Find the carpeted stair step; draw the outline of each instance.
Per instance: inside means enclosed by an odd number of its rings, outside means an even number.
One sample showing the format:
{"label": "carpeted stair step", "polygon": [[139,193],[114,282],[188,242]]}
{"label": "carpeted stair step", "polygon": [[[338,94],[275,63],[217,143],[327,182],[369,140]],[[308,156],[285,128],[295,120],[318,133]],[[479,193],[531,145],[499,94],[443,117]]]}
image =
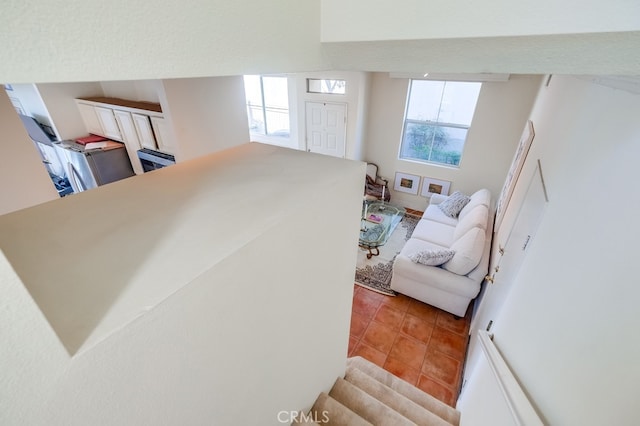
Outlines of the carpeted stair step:
{"label": "carpeted stair step", "polygon": [[292,421],[291,426],[320,426],[320,424],[314,421],[299,421],[297,420],[293,422]]}
{"label": "carpeted stair step", "polygon": [[378,426],[411,426],[415,425],[414,423],[399,413],[344,379],[338,378],[329,393],[330,396],[342,404],[367,421]]}
{"label": "carpeted stair step", "polygon": [[451,426],[451,424],[440,417],[421,406],[355,367],[349,366],[346,371],[345,380],[397,412],[416,424],[422,426]]}
{"label": "carpeted stair step", "polygon": [[[322,423],[322,425],[335,426],[372,426],[372,424],[365,420],[357,414],[330,396],[323,392],[318,397],[306,418],[314,419]],[[305,423],[293,422],[292,425],[312,425],[317,423],[310,422]]]}
{"label": "carpeted stair step", "polygon": [[456,410],[430,395],[415,387],[395,376],[378,366],[368,361],[361,357],[355,357],[347,359],[347,367],[358,369],[367,375],[390,388],[452,425],[459,426],[460,417],[460,413]]}

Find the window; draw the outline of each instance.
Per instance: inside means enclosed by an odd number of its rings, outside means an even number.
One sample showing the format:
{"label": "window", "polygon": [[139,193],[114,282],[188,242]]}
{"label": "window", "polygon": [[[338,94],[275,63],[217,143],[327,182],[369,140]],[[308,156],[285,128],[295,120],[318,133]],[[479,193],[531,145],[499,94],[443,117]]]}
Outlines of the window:
{"label": "window", "polygon": [[281,138],[289,138],[290,132],[287,77],[275,76],[246,75],[244,78],[245,92],[250,133]]}
{"label": "window", "polygon": [[319,79],[315,79],[309,78],[307,81],[307,92],[310,93],[335,94],[346,94],[346,80]]}
{"label": "window", "polygon": [[411,80],[405,116],[400,153],[400,158],[429,162],[454,166],[459,166],[468,130],[472,120],[480,89],[482,83]]}

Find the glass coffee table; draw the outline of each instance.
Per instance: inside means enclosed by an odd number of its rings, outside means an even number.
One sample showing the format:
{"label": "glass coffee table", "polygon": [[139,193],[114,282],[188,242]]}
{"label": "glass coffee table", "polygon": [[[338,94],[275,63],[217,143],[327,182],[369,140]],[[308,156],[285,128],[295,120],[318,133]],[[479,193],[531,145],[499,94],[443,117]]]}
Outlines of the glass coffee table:
{"label": "glass coffee table", "polygon": [[363,205],[359,242],[359,246],[364,249],[368,250],[367,257],[369,259],[380,254],[379,247],[383,245],[387,242],[389,237],[406,212],[404,208],[395,206],[381,201],[377,201],[368,203],[366,201]]}

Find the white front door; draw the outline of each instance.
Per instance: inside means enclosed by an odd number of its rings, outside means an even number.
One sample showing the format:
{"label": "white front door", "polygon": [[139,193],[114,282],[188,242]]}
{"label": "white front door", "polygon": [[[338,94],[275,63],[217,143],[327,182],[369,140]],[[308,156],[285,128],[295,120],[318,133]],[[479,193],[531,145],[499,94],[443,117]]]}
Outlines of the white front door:
{"label": "white front door", "polygon": [[306,102],[306,143],[307,151],[344,158],[345,154],[346,114],[346,104],[319,102]]}

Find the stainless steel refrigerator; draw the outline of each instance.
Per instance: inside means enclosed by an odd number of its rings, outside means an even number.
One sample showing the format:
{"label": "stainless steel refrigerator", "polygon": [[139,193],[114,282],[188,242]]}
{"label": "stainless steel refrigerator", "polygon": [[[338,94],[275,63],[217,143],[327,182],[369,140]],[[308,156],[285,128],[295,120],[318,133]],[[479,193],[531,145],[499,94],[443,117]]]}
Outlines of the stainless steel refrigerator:
{"label": "stainless steel refrigerator", "polygon": [[91,149],[87,150],[85,146],[70,140],[54,142],[54,146],[65,165],[67,176],[75,192],[80,192],[135,175],[124,145],[119,144],[106,148]]}

